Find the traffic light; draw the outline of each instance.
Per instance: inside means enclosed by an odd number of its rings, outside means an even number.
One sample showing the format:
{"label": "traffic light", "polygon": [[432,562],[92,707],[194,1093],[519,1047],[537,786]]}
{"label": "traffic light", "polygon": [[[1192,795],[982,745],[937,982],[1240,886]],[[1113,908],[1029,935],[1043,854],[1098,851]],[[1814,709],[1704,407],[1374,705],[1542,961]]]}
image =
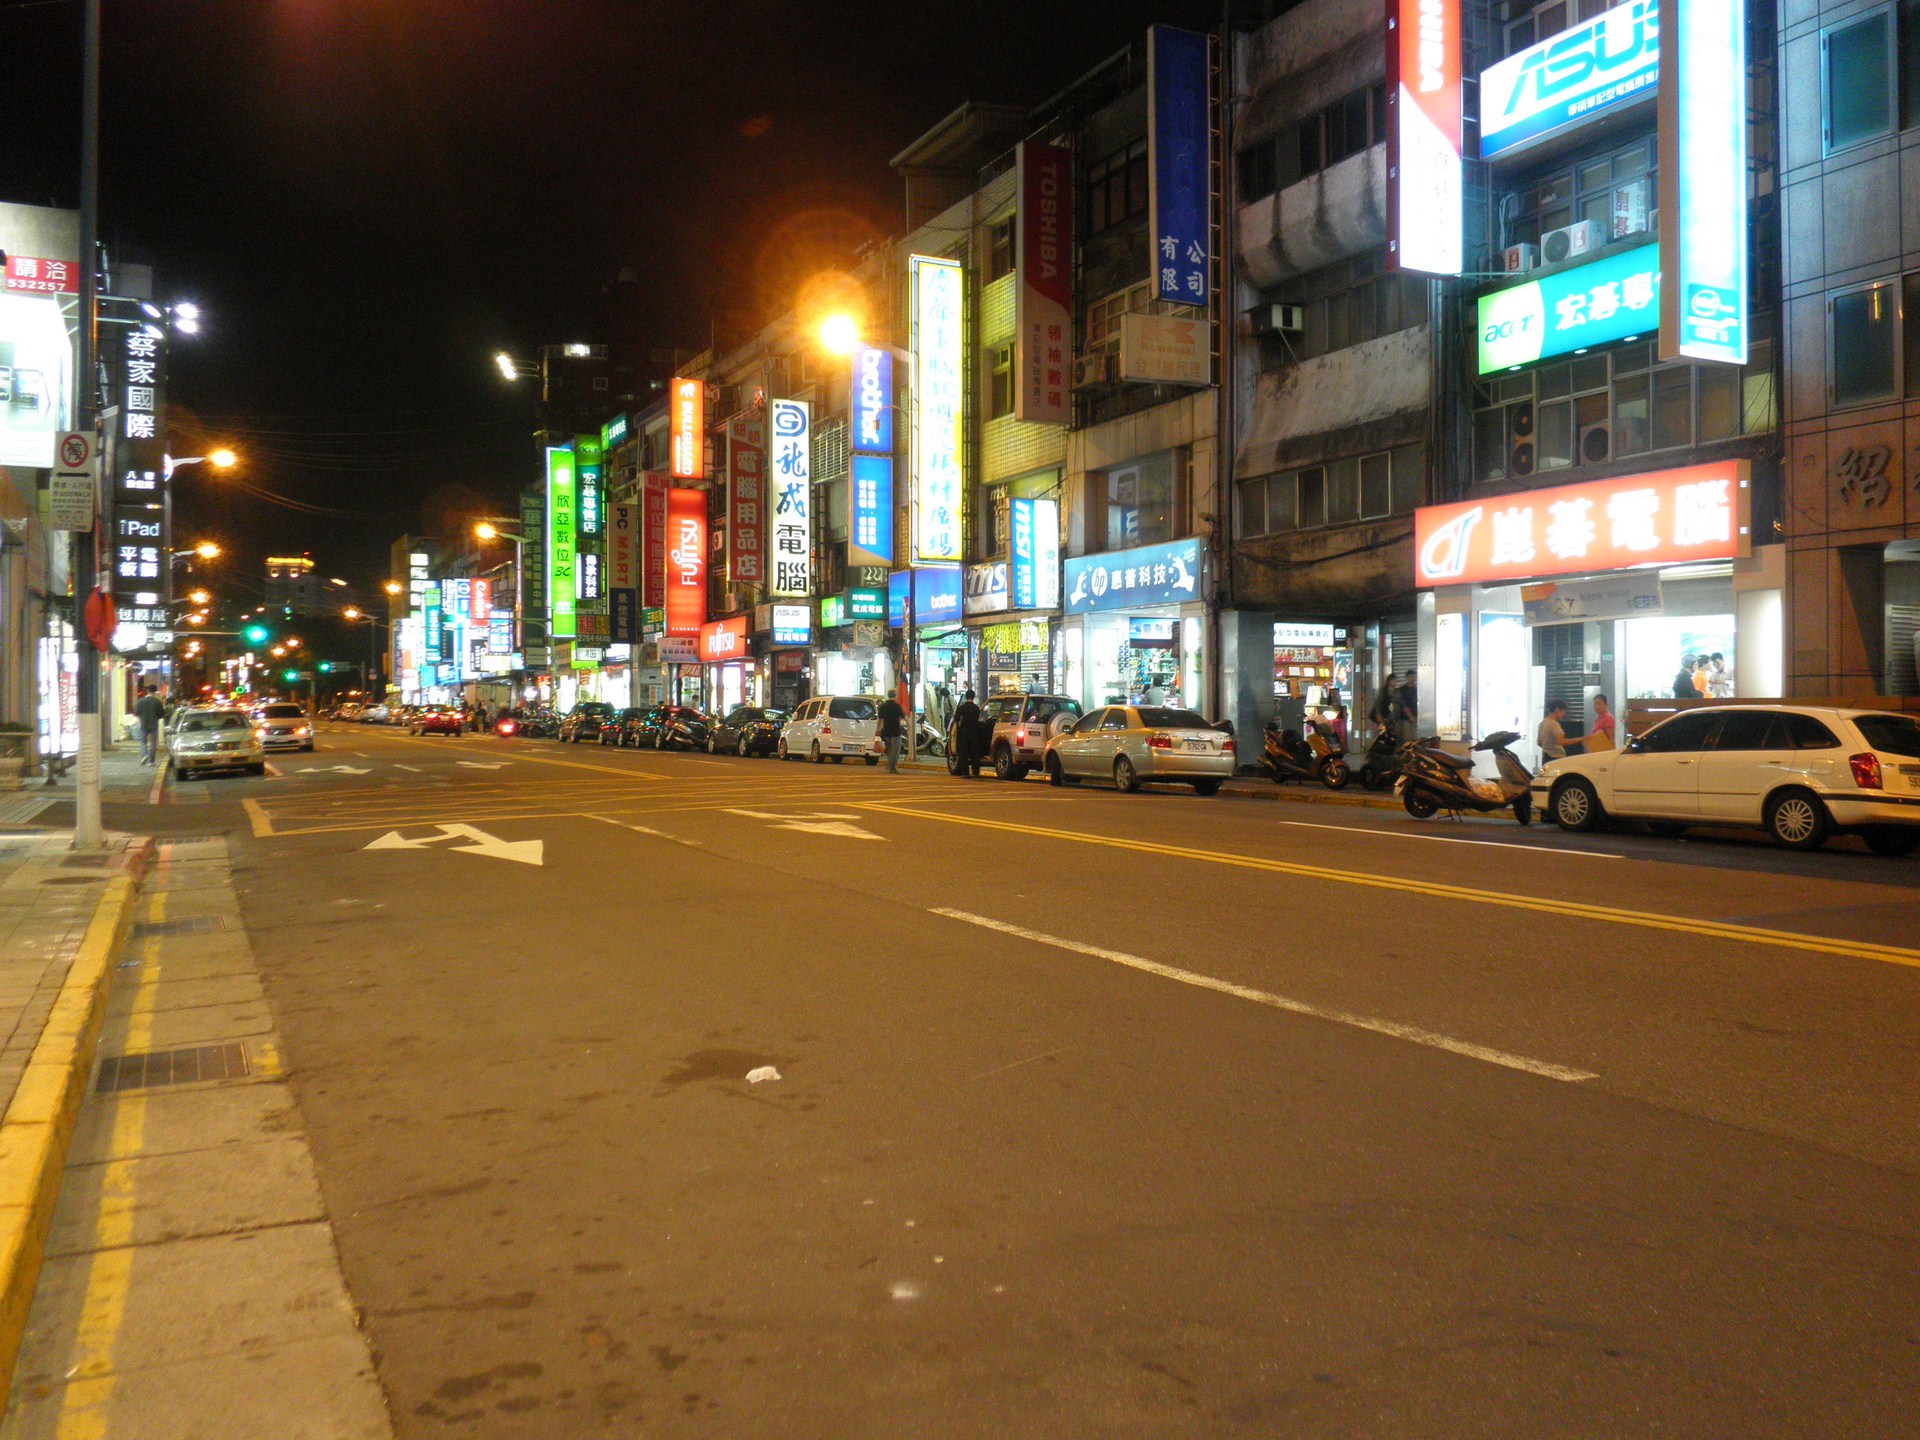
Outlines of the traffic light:
{"label": "traffic light", "polygon": [[288,683],[293,683],[297,681],[299,677],[299,672],[294,669],[287,669],[282,672],[283,680]]}
{"label": "traffic light", "polygon": [[264,645],[269,637],[269,632],[265,626],[256,624],[246,627],[243,633],[248,643],[252,645]]}
{"label": "traffic light", "polygon": [[323,660],[318,663],[317,668],[320,673],[330,673],[334,667],[332,662]]}

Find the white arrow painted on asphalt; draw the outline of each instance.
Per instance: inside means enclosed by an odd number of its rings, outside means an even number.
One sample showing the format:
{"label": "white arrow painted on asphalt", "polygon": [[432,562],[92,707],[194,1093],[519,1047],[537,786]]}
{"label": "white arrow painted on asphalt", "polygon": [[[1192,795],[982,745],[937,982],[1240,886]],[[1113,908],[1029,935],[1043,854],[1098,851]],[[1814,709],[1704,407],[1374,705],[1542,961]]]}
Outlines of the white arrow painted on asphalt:
{"label": "white arrow painted on asphalt", "polygon": [[879,841],[885,839],[848,822],[856,818],[851,815],[828,813],[785,814],[745,809],[727,808],[725,813],[772,822],[775,827],[810,833],[835,835],[843,837]]}
{"label": "white arrow painted on asphalt", "polygon": [[449,847],[455,851],[537,866],[543,866],[543,841],[539,839],[515,842],[505,840],[466,824],[441,824],[436,827],[439,833],[413,839],[406,838],[397,830],[389,832],[366,845],[365,850],[421,849],[445,840],[463,838],[475,843]]}
{"label": "white arrow painted on asphalt", "polygon": [[334,766],[312,766],[304,767],[296,773],[304,774],[309,773],[343,773],[353,775],[362,775],[370,773],[370,769],[350,766],[342,764]]}

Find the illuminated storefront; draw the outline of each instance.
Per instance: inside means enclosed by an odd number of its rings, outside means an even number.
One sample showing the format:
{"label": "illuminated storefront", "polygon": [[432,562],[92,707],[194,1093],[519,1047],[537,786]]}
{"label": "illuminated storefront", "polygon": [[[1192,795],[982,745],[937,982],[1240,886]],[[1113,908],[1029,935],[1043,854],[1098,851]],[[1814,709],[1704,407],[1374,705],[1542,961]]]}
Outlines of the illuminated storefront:
{"label": "illuminated storefront", "polygon": [[1061,691],[1086,706],[1145,702],[1151,696],[1165,704],[1198,708],[1205,704],[1204,608],[1200,578],[1200,540],[1193,538],[1066,560],[1064,574],[1064,611],[1061,651]]}

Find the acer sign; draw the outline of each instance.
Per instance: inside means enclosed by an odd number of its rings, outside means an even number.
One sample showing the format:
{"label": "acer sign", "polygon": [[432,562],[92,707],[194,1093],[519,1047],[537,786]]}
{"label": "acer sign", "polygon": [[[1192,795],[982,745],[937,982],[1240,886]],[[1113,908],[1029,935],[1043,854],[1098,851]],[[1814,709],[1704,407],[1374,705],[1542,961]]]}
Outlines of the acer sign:
{"label": "acer sign", "polygon": [[1388,258],[1390,268],[1440,275],[1460,275],[1464,262],[1464,190],[1460,0],[1389,0],[1387,16],[1388,166]]}
{"label": "acer sign", "polygon": [[707,537],[707,497],[704,491],[676,488],[666,491],[666,514],[664,588],[665,634],[672,636],[697,636],[706,618]]}
{"label": "acer sign", "polygon": [[1653,97],[1659,79],[1660,39],[1658,0],[1632,0],[1511,56],[1481,73],[1481,157],[1488,160],[1518,154],[1568,130]]}
{"label": "acer sign", "polygon": [[1461,584],[1497,585],[1532,579],[1645,566],[1733,559],[1750,551],[1750,483],[1748,462],[1731,461],[1591,483],[1523,492],[1498,498],[1421,508],[1415,511],[1415,583],[1421,587]]}
{"label": "acer sign", "polygon": [[672,382],[669,421],[670,455],[670,475],[677,480],[704,478],[704,384],[698,379],[673,378]]}

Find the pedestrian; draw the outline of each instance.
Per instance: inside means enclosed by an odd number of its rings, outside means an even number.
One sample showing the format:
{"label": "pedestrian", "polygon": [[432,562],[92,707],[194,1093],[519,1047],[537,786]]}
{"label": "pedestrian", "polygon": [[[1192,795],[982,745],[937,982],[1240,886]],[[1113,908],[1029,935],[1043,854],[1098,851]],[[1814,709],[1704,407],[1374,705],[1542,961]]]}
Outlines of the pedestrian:
{"label": "pedestrian", "polygon": [[1700,699],[1700,692],[1694,684],[1695,657],[1689,655],[1683,657],[1672,686],[1672,697],[1678,699]]}
{"label": "pedestrian", "polygon": [[1399,709],[1399,672],[1389,672],[1380,692],[1368,714],[1369,721],[1380,731],[1395,733]]}
{"label": "pedestrian", "polygon": [[160,726],[166,710],[155,686],[150,683],[142,687],[134,707],[142,745],[142,765],[154,765],[157,761],[157,743]]}
{"label": "pedestrian", "polygon": [[1594,718],[1586,736],[1581,741],[1582,749],[1588,753],[1616,749],[1616,720],[1610,708],[1608,697],[1603,693],[1596,693],[1593,699]]}
{"label": "pedestrian", "polygon": [[896,698],[890,695],[883,699],[878,707],[879,733],[885,750],[888,774],[898,774],[898,761],[903,739],[903,722],[906,717],[904,709]]}
{"label": "pedestrian", "polygon": [[952,750],[956,763],[956,773],[962,778],[977,778],[980,761],[975,746],[975,730],[980,718],[980,710],[975,700],[975,692],[969,687],[965,692],[961,704],[955,708],[952,725]]}
{"label": "pedestrian", "polygon": [[1398,695],[1400,723],[1411,733],[1417,725],[1419,709],[1417,686],[1417,674],[1413,669],[1404,673],[1404,678]]}
{"label": "pedestrian", "polygon": [[1144,703],[1149,706],[1164,706],[1167,702],[1167,692],[1164,686],[1156,682],[1148,685],[1144,693]]}
{"label": "pedestrian", "polygon": [[1545,760],[1565,759],[1568,743],[1562,723],[1566,714],[1564,702],[1553,700],[1547,704],[1544,717],[1537,731],[1536,742]]}
{"label": "pedestrian", "polygon": [[1707,697],[1713,699],[1729,699],[1735,696],[1735,679],[1721,652],[1713,652],[1710,656],[1706,679]]}

